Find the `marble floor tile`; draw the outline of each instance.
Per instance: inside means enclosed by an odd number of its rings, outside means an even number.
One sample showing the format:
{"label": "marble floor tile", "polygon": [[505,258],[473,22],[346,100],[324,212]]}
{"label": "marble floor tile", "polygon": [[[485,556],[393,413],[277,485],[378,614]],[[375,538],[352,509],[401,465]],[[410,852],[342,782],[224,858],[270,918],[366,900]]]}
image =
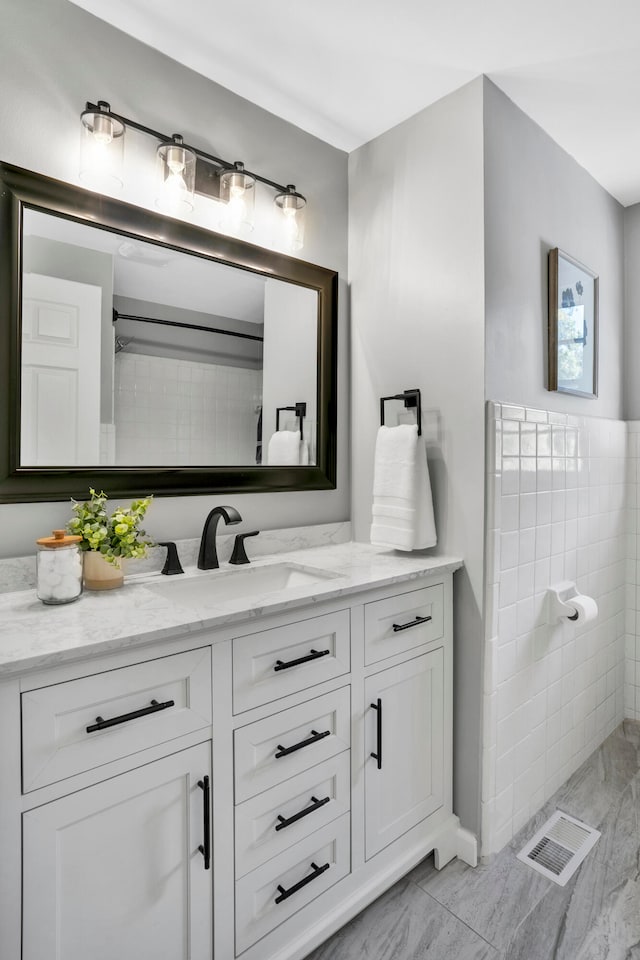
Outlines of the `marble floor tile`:
{"label": "marble floor tile", "polygon": [[548,892],[519,926],[504,951],[504,960],[629,960],[635,949],[640,957],[640,879],[635,868],[621,876],[619,867],[609,868],[590,855],[565,888],[556,887],[555,892]]}
{"label": "marble floor tile", "polygon": [[640,745],[640,723],[625,721],[581,766],[518,833],[509,846],[517,853],[555,810],[559,809],[595,828],[601,830],[612,809],[617,806],[623,793],[640,770],[640,751],[635,745],[635,739]]}
{"label": "marble floor tile", "polygon": [[[612,804],[604,819],[598,826],[602,835],[592,852],[596,859],[607,866],[612,865],[623,874],[633,870],[640,862],[640,774],[637,774],[626,788]],[[640,912],[640,902],[638,908]]]}
{"label": "marble floor tile", "polygon": [[640,956],[640,878],[637,871],[629,875],[621,881],[617,874],[617,870],[608,870],[606,883],[607,895],[603,908],[585,935],[579,951],[575,956],[575,960],[637,960]]}
{"label": "marble floor tile", "polygon": [[[549,800],[544,807],[490,863],[473,869],[457,860],[438,872],[429,856],[406,877],[316,951],[307,960],[599,960],[640,960],[640,722],[625,721]],[[557,808],[599,829],[603,834],[575,875],[563,889],[516,859],[516,854]]]}
{"label": "marble floor tile", "polygon": [[483,938],[501,949],[507,945],[515,928],[523,921],[547,892],[556,885],[518,860],[511,848],[506,848],[489,864],[471,868],[459,861],[454,861],[438,872],[432,869],[429,859],[416,867],[408,877],[457,916]]}
{"label": "marble floor tile", "polygon": [[309,956],[306,960],[500,960],[500,955],[494,948],[414,884],[405,880],[397,884]]}

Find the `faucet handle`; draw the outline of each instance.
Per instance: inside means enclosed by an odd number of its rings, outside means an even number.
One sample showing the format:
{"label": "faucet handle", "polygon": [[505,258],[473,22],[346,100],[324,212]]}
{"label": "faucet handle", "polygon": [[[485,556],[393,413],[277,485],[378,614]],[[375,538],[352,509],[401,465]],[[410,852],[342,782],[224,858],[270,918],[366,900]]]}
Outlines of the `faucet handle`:
{"label": "faucet handle", "polygon": [[246,553],[244,542],[246,538],[259,535],[259,530],[236,535],[232,555],[229,561],[230,564],[240,565],[241,564],[248,564],[250,561]]}
{"label": "faucet handle", "polygon": [[173,542],[158,542],[157,546],[163,546],[167,548],[167,554],[164,566],[161,572],[164,575],[168,575],[183,574],[184,572],[180,562],[176,544]]}

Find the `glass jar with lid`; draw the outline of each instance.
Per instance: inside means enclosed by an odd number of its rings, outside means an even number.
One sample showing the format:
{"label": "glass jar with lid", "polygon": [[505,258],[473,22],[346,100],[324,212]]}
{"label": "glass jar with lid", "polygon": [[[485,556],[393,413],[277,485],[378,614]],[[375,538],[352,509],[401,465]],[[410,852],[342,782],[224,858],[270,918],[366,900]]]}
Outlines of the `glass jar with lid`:
{"label": "glass jar with lid", "polygon": [[71,602],[79,598],[82,592],[83,557],[79,545],[83,537],[76,535],[69,535],[63,530],[54,530],[51,537],[40,538],[36,542],[38,547],[37,560],[37,596],[45,604],[59,604]]}

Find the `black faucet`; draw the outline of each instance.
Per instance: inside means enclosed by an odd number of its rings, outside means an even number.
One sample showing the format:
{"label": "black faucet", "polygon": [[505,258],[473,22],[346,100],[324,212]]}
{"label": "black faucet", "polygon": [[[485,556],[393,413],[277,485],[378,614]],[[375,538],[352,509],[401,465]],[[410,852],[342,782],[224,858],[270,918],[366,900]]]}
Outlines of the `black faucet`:
{"label": "black faucet", "polygon": [[227,525],[232,525],[240,523],[242,519],[237,510],[230,506],[217,506],[212,509],[205,520],[201,541],[197,565],[199,569],[206,570],[219,568],[216,545],[217,527],[221,516]]}
{"label": "black faucet", "polygon": [[248,564],[250,561],[246,553],[244,541],[248,538],[259,535],[259,530],[236,535],[232,554],[229,563],[233,565]]}
{"label": "black faucet", "polygon": [[174,542],[158,542],[157,546],[162,546],[167,548],[167,554],[164,566],[161,572],[164,575],[184,574],[179,558],[176,545]]}

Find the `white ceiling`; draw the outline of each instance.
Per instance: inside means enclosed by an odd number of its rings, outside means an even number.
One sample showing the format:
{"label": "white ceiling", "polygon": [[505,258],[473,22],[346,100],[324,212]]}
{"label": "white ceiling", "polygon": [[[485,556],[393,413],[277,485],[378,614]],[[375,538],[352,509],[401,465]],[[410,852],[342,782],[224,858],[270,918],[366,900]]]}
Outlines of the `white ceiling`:
{"label": "white ceiling", "polygon": [[264,323],[265,278],[261,275],[158,246],[144,241],[131,242],[119,234],[27,208],[24,219],[24,234],[63,242],[83,248],[112,254],[114,267],[114,294],[159,304],[197,311],[218,318],[231,318],[258,324]]}
{"label": "white ceiling", "polygon": [[236,3],[199,0],[71,0],[83,8],[253,102],[348,152],[484,72],[624,205],[640,201],[640,5],[637,0],[441,0],[245,0]]}

